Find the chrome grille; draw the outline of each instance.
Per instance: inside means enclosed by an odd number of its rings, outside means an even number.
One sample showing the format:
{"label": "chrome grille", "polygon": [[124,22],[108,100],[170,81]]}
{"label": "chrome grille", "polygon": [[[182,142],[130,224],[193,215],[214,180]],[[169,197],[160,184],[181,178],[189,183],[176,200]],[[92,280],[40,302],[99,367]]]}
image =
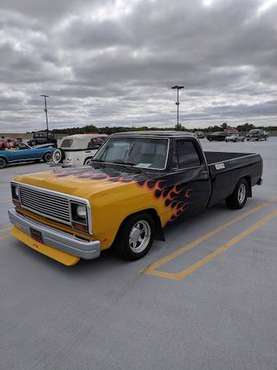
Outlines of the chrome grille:
{"label": "chrome grille", "polygon": [[42,190],[42,191],[33,188],[27,187],[20,185],[20,198],[22,207],[41,215],[51,219],[59,221],[66,224],[71,224],[70,204],[69,199],[60,195]]}

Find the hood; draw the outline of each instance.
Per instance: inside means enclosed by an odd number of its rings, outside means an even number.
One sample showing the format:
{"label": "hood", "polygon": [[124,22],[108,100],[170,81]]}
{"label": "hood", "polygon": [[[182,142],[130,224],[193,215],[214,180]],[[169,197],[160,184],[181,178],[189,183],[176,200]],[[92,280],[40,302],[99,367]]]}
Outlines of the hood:
{"label": "hood", "polygon": [[[96,168],[92,167],[86,167],[77,169],[67,168],[54,168],[48,171],[41,172],[18,176],[14,178],[14,181],[64,193],[81,197],[86,198],[98,193],[108,190],[126,186],[131,183],[138,182],[144,182],[146,179],[146,175],[132,171],[122,167],[116,169],[109,167]],[[157,177],[153,173],[152,177],[147,175],[147,179],[151,179]]]}

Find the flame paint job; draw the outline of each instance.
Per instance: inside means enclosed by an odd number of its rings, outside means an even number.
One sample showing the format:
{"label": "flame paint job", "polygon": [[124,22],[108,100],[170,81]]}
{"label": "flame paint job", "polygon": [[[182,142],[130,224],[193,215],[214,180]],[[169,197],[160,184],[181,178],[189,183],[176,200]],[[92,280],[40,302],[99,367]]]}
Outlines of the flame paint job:
{"label": "flame paint job", "polygon": [[[103,166],[96,166],[96,167],[73,169],[56,168],[50,171],[28,175],[18,176],[15,180],[19,182],[77,196],[90,200],[92,210],[93,238],[101,241],[101,248],[106,249],[110,247],[122,222],[130,215],[137,212],[148,209],[154,210],[160,219],[162,226],[174,221],[184,213],[190,206],[190,201],[192,190],[182,184],[182,176],[178,175],[170,176],[155,172],[151,173],[138,170],[131,170],[121,166],[118,168]],[[33,218],[38,218],[34,214]]]}

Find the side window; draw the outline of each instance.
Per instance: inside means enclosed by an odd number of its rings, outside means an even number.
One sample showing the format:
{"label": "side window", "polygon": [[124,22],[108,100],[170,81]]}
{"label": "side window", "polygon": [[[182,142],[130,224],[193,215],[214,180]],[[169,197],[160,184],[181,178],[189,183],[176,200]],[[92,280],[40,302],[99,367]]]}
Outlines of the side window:
{"label": "side window", "polygon": [[176,143],[176,155],[178,163],[178,167],[181,168],[185,168],[199,166],[201,163],[198,153],[195,146],[194,146],[193,142],[184,140],[177,140]]}

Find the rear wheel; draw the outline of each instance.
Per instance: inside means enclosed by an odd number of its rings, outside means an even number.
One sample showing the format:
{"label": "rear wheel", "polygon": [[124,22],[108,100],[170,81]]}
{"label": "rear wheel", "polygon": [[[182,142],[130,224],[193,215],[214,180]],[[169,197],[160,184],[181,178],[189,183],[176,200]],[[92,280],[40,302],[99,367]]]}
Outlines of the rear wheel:
{"label": "rear wheel", "polygon": [[227,198],[226,199],[226,204],[228,208],[233,209],[239,209],[243,208],[247,201],[248,187],[249,187],[248,183],[245,179],[241,179],[238,183],[233,193]]}
{"label": "rear wheel", "polygon": [[122,258],[126,260],[136,260],[142,257],[147,254],[151,247],[153,243],[153,239],[154,235],[155,227],[154,221],[150,215],[146,213],[141,213],[130,217],[126,220],[122,226],[116,239],[115,246],[116,251],[118,255]]}
{"label": "rear wheel", "polygon": [[52,153],[50,152],[48,152],[44,154],[43,159],[44,162],[49,163],[51,161],[52,157]]}
{"label": "rear wheel", "polygon": [[0,169],[2,169],[6,167],[7,166],[7,162],[5,158],[0,157]]}

